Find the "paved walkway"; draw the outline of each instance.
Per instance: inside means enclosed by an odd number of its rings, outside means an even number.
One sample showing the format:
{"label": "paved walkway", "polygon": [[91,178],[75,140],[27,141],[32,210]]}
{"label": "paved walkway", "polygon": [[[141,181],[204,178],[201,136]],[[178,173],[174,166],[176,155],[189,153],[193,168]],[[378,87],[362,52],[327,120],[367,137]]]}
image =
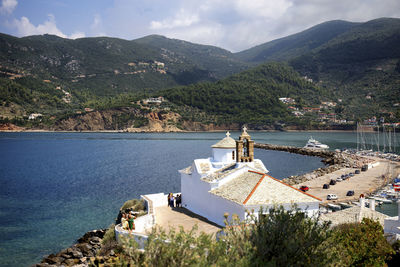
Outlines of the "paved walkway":
{"label": "paved walkway", "polygon": [[[330,173],[304,183],[293,186],[298,188],[302,185],[306,185],[310,187],[308,193],[322,199],[323,202],[340,202],[353,200],[357,200],[361,194],[367,195],[373,192],[378,188],[389,183],[382,176],[388,173],[389,169],[398,175],[400,167],[398,163],[395,163],[381,160],[379,165],[366,171],[356,175],[344,181],[339,182],[335,185],[331,185],[329,189],[322,189],[323,184],[329,184],[330,179],[335,179],[343,174],[353,172],[354,174],[355,169],[351,168],[340,169],[340,170]],[[334,201],[327,201],[327,194],[335,194],[338,196],[338,200]],[[353,197],[346,197],[346,192],[353,189],[355,193]],[[391,168],[388,167],[390,163]]]}
{"label": "paved walkway", "polygon": [[203,232],[209,234],[214,234],[218,232],[221,228],[217,225],[198,215],[193,213],[186,209],[180,207],[172,208],[165,206],[161,207],[155,207],[156,221],[156,225],[161,227],[168,231],[172,227],[177,230],[179,229],[179,226],[182,226],[186,231],[191,230],[193,226],[197,224],[198,228],[198,232]]}

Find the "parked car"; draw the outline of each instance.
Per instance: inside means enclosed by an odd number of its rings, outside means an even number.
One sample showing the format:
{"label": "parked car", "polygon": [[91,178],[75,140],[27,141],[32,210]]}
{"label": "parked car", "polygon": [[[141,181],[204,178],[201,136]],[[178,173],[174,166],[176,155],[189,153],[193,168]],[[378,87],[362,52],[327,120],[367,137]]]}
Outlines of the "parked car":
{"label": "parked car", "polygon": [[330,185],[329,187],[329,184],[324,184],[323,187],[323,189],[329,189]]}
{"label": "parked car", "polygon": [[344,180],[340,177],[339,177],[335,179],[337,180],[335,181],[340,182]]}
{"label": "parked car", "polygon": [[304,192],[308,191],[309,189],[309,187],[304,185],[300,187],[300,190]]}
{"label": "parked car", "polygon": [[349,173],[349,176],[352,177],[354,176],[354,173]]}
{"label": "parked car", "polygon": [[360,170],[356,169],[358,170],[355,170],[355,174],[360,174]]}
{"label": "parked car", "polygon": [[332,179],[331,179],[329,184],[331,185],[335,185],[336,183],[336,181]]}
{"label": "parked car", "polygon": [[347,192],[346,196],[354,196],[354,190],[351,190]]}
{"label": "parked car", "polygon": [[328,194],[327,196],[327,200],[337,200],[338,198],[336,194]]}
{"label": "parked car", "polygon": [[363,165],[361,169],[361,171],[367,171],[368,169],[368,165]]}

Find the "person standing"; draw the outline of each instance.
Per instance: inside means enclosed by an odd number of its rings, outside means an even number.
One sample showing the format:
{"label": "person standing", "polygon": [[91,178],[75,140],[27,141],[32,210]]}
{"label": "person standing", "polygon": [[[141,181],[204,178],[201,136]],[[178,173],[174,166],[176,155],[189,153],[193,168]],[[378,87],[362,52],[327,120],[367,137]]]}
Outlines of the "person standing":
{"label": "person standing", "polygon": [[176,198],[176,207],[181,207],[181,194],[178,194]]}
{"label": "person standing", "polygon": [[123,229],[128,230],[129,227],[127,217],[125,211],[123,214],[122,212],[121,224]]}
{"label": "person standing", "polygon": [[170,203],[170,205],[173,209],[174,205],[174,196],[171,192]]}
{"label": "person standing", "polygon": [[134,220],[134,216],[130,213],[128,216],[128,222],[129,230],[130,234],[133,230],[135,230]]}
{"label": "person standing", "polygon": [[169,193],[167,197],[168,205],[168,207],[171,207],[171,197],[172,193]]}

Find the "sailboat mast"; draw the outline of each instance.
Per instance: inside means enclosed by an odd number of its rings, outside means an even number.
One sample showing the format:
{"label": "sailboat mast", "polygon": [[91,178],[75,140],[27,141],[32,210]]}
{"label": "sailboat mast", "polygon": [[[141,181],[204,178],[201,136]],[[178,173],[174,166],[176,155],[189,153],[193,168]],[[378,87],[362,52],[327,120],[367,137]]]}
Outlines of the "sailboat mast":
{"label": "sailboat mast", "polygon": [[380,152],[380,140],[379,136],[380,138],[379,133],[380,129],[379,131],[379,126],[378,124],[378,128],[377,131],[378,129],[377,136],[377,140],[378,138],[377,143],[377,151]]}
{"label": "sailboat mast", "polygon": [[357,123],[357,131],[356,129],[357,137],[357,151],[359,151],[359,123]]}

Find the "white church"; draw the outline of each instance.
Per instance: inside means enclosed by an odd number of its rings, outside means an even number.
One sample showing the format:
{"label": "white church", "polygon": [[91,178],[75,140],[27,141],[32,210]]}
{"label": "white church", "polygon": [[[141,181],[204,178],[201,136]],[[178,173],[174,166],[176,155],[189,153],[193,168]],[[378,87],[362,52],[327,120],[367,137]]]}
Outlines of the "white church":
{"label": "white church", "polygon": [[229,221],[234,213],[242,220],[246,219],[252,210],[256,216],[261,206],[265,212],[276,205],[282,206],[286,209],[292,209],[294,203],[301,210],[312,216],[318,212],[320,199],[292,187],[268,175],[268,171],[262,161],[254,158],[254,142],[244,127],[243,131],[236,142],[227,131],[226,137],[212,146],[212,157],[204,159],[195,159],[190,166],[180,171],[181,177],[182,206],[197,214],[202,216],[219,225],[224,226],[224,214],[229,213]]}

